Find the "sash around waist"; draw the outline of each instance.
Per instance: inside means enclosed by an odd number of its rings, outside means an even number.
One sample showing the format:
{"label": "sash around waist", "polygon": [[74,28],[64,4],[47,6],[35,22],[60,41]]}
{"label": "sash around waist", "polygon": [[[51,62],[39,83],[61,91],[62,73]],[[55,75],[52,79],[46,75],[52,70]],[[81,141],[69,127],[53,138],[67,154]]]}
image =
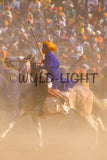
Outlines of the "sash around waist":
{"label": "sash around waist", "polygon": [[51,68],[52,71],[57,71],[57,68]]}

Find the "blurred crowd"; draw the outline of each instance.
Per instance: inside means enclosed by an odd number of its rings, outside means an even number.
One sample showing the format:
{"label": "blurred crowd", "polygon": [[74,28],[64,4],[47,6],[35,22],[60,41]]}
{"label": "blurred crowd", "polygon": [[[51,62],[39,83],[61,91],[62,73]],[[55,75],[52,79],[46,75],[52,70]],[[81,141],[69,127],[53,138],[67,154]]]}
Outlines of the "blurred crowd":
{"label": "blurred crowd", "polygon": [[38,41],[38,45],[42,48],[42,43],[46,40],[50,40],[54,42],[57,47],[57,51],[55,55],[58,59],[61,65],[66,65],[71,66],[75,59],[78,60],[80,56],[84,54],[87,57],[86,64],[82,66],[86,70],[90,68],[95,72],[97,72],[107,65],[107,0],[64,0],[66,1],[60,0],[27,0],[7,0],[0,3],[0,57],[3,57],[5,59],[6,56],[25,56],[29,54],[34,54],[37,60],[40,58],[36,45],[31,32],[30,27],[32,26]]}

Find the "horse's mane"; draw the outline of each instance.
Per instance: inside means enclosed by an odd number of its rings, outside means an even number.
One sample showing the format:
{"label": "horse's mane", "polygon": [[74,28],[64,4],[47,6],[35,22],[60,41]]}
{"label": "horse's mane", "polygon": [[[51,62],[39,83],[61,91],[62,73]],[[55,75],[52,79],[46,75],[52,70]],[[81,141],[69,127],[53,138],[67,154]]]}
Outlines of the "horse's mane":
{"label": "horse's mane", "polygon": [[[43,83],[39,82],[39,78],[41,70],[41,68],[40,64],[37,64],[34,59],[30,61],[31,69],[31,75],[34,81],[35,79],[35,77],[37,73],[38,80],[37,89],[39,86],[39,90],[41,90],[40,93],[44,94],[44,96],[47,96],[48,92],[48,85],[45,83]],[[43,92],[41,92],[41,91],[42,91]]]}

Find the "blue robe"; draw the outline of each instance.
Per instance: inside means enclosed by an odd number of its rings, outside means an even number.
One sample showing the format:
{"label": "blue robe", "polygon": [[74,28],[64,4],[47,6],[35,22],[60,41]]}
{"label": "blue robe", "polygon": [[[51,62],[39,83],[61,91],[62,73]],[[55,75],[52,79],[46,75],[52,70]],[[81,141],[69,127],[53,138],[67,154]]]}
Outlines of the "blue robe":
{"label": "blue robe", "polygon": [[75,84],[75,82],[73,82],[68,79],[64,78],[58,70],[59,66],[59,63],[56,57],[50,52],[46,54],[45,57],[45,63],[43,67],[46,71],[47,69],[48,74],[49,73],[51,74],[48,76],[50,79],[54,79],[52,80],[53,86],[52,88],[55,89],[59,89],[61,91],[66,91],[70,88],[72,88]]}

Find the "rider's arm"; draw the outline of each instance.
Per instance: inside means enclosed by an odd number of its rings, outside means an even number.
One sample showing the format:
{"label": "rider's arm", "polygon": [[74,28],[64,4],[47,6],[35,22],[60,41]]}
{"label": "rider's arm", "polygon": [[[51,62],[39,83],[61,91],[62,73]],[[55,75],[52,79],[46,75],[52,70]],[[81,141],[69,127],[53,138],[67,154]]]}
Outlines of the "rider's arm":
{"label": "rider's arm", "polygon": [[47,70],[48,69],[52,67],[53,66],[52,57],[51,55],[46,55],[45,60],[45,65],[44,63],[43,68]]}

